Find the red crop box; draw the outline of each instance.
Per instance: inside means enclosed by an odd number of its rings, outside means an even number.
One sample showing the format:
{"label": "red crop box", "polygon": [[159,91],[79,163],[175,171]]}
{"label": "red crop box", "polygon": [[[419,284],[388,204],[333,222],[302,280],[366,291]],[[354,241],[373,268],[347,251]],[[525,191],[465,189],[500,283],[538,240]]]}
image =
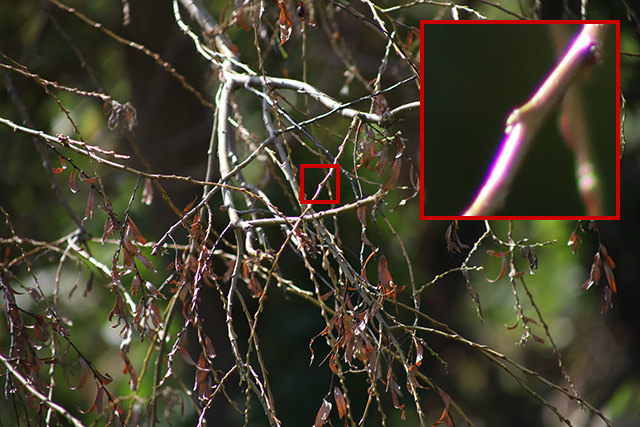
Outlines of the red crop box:
{"label": "red crop box", "polygon": [[612,20],[598,21],[497,21],[485,20],[447,21],[421,21],[420,71],[421,105],[420,126],[421,162],[420,192],[420,219],[620,219],[620,22]]}
{"label": "red crop box", "polygon": [[[338,164],[300,164],[300,204],[340,204],[340,168]],[[327,200],[306,200],[304,195],[305,169],[310,169],[310,168],[314,169],[318,168],[329,169],[335,169],[333,175],[335,178],[336,186],[334,194],[335,194],[335,199]],[[315,192],[315,188],[321,182],[314,182],[309,185],[309,190]]]}

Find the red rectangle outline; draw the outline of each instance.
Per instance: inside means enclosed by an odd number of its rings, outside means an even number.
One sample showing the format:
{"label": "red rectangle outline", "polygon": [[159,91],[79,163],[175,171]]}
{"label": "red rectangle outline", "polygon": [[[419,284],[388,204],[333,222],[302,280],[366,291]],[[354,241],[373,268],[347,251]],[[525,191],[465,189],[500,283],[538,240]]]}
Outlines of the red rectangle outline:
{"label": "red rectangle outline", "polygon": [[[340,168],[338,164],[300,164],[300,204],[340,204]],[[336,199],[328,200],[308,200],[304,199],[304,168],[330,168],[335,169],[336,181]]]}
{"label": "red rectangle outline", "polygon": [[[494,220],[498,219],[545,220],[549,219],[572,220],[620,220],[620,54],[620,20],[615,20],[420,20],[420,136],[420,220]],[[424,25],[435,24],[513,24],[517,25],[538,24],[584,24],[586,23],[615,25],[616,31],[616,120],[616,175],[616,216],[463,216],[459,215],[443,216],[439,215],[433,216],[425,216],[424,211],[425,207],[424,200],[424,118],[423,104],[424,94],[424,75],[423,71],[424,59],[423,41],[424,37],[423,31]]]}

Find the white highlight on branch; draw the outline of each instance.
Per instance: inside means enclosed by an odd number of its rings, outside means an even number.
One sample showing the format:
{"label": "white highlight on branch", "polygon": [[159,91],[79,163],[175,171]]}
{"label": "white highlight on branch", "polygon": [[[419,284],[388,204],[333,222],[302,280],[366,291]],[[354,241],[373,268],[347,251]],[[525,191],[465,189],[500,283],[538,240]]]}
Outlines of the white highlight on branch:
{"label": "white highlight on branch", "polygon": [[512,112],[508,117],[505,128],[506,135],[497,158],[487,178],[471,204],[462,215],[467,216],[482,216],[491,215],[501,207],[510,185],[539,127],[554,107],[562,98],[579,73],[594,61],[594,49],[597,50],[602,42],[606,28],[606,24],[584,24],[580,33],[573,41],[559,62],[532,97],[524,104]]}

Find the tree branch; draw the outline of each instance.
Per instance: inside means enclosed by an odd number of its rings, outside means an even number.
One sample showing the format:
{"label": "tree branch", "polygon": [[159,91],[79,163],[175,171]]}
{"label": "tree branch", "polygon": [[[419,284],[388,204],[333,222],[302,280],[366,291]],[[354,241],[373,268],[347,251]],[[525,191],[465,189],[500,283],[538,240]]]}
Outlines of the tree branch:
{"label": "tree branch", "polygon": [[463,216],[480,216],[494,214],[503,204],[510,185],[536,133],[553,108],[562,98],[570,86],[582,70],[596,61],[598,51],[601,47],[606,28],[606,24],[584,24],[582,30],[572,43],[560,61],[540,87],[526,103],[512,111],[506,122],[505,137],[497,157],[485,181],[469,207],[464,211]]}

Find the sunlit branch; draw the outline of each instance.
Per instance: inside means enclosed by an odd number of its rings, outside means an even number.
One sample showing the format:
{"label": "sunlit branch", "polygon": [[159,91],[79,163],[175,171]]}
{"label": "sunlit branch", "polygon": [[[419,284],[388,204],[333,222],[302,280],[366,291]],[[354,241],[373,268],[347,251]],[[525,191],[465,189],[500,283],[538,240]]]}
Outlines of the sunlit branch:
{"label": "sunlit branch", "polygon": [[606,24],[585,24],[579,34],[573,41],[561,60],[530,99],[526,103],[512,111],[507,120],[505,130],[506,134],[498,154],[482,186],[471,204],[462,215],[467,216],[491,215],[501,208],[512,181],[526,153],[540,126],[549,114],[552,109],[561,99],[581,71],[596,60],[596,51],[600,49],[606,28]]}
{"label": "sunlit branch", "polygon": [[329,217],[333,217],[342,213],[347,212],[372,203],[377,203],[384,197],[384,193],[378,192],[378,193],[356,201],[352,203],[343,205],[336,208],[324,210],[316,213],[298,216],[265,218],[244,221],[246,225],[255,226],[290,224],[300,220],[304,222],[317,220]]}
{"label": "sunlit branch", "polygon": [[307,83],[292,79],[272,77],[252,76],[241,74],[229,73],[229,78],[239,85],[245,85],[262,87],[265,83],[274,88],[290,89],[309,96],[333,111],[347,118],[359,117],[364,121],[370,123],[379,123],[383,120],[381,115],[363,112],[347,107],[326,94],[322,92],[315,87]]}

